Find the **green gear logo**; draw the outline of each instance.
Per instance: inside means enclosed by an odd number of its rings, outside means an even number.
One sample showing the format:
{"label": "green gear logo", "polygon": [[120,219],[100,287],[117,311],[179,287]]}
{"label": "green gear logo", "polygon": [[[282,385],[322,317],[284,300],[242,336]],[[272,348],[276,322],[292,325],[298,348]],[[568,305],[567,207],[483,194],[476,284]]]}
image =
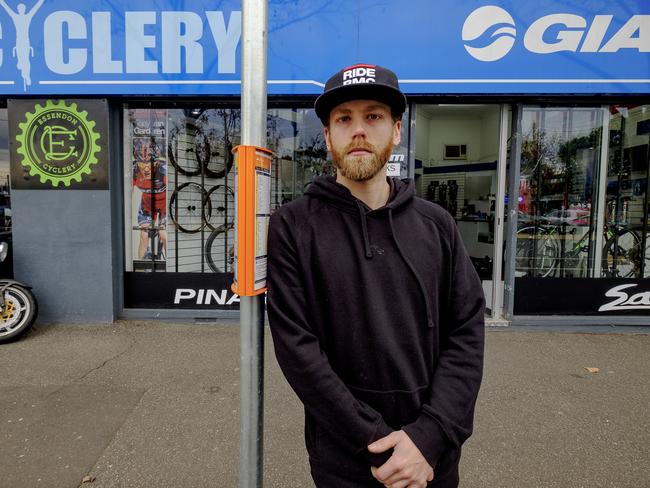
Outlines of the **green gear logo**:
{"label": "green gear logo", "polygon": [[87,119],[87,111],[78,111],[76,103],[66,104],[64,100],[59,101],[47,100],[44,107],[36,103],[34,112],[26,112],[26,121],[19,124],[19,132],[16,138],[18,144],[17,153],[23,156],[21,164],[27,168],[31,176],[38,176],[43,184],[50,182],[52,186],[57,187],[62,184],[68,187],[73,180],[81,182],[83,174],[91,175],[91,167],[98,163],[97,154],[102,150],[98,142],[101,135],[94,130],[95,122]]}

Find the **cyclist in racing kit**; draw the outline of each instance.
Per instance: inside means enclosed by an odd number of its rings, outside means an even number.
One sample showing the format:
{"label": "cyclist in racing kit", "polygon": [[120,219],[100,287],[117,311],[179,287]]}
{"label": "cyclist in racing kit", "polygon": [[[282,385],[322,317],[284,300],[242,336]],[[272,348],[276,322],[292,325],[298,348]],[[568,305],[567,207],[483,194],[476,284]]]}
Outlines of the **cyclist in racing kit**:
{"label": "cyclist in racing kit", "polygon": [[38,0],[29,12],[26,12],[26,7],[24,3],[19,3],[15,12],[6,4],[5,0],[0,0],[0,4],[7,12],[14,24],[16,35],[16,43],[12,51],[13,57],[17,57],[17,67],[20,72],[23,79],[24,91],[31,84],[30,69],[31,67],[29,58],[34,56],[34,51],[30,44],[29,35],[29,29],[31,21],[36,12],[43,4],[45,0]]}
{"label": "cyclist in racing kit", "polygon": [[156,250],[147,251],[150,238],[149,233],[151,229],[157,229],[159,237],[163,247],[163,252],[166,256],[167,242],[167,236],[165,228],[167,215],[166,208],[166,160],[159,158],[159,152],[154,149],[152,154],[152,146],[148,141],[143,144],[136,144],[134,148],[133,175],[133,185],[142,191],[141,201],[138,211],[138,225],[140,229],[140,237],[138,249],[139,259],[151,259]]}

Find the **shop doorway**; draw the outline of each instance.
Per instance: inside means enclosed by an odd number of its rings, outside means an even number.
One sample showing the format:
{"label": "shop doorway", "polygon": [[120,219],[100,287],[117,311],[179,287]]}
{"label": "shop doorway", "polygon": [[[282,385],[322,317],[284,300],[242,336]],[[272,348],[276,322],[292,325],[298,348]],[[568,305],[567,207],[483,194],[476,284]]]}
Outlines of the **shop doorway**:
{"label": "shop doorway", "polygon": [[503,297],[502,264],[503,234],[503,205],[496,202],[504,202],[506,150],[509,119],[509,107],[495,104],[459,105],[438,104],[434,105],[417,105],[416,114],[415,163],[414,175],[417,195],[445,208],[455,219],[465,246],[482,282],[489,318],[501,319]]}

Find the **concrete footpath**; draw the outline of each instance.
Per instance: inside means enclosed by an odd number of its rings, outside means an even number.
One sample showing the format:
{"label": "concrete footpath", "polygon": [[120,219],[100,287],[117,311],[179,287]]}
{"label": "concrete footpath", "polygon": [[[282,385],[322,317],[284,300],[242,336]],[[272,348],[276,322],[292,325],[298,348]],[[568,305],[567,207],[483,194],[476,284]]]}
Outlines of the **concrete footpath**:
{"label": "concrete footpath", "polygon": [[[234,324],[127,322],[110,325],[72,325],[40,326],[22,341],[0,346],[0,487],[236,487],[238,474],[239,396],[239,328]],[[475,432],[463,451],[462,488],[642,488],[650,486],[650,333],[637,334],[548,332],[513,329],[487,331],[486,373],[477,408]],[[268,330],[266,343],[264,487],[311,487],[302,435],[302,408],[277,367]],[[94,481],[81,483],[87,475]],[[592,373],[584,368],[600,368]]]}

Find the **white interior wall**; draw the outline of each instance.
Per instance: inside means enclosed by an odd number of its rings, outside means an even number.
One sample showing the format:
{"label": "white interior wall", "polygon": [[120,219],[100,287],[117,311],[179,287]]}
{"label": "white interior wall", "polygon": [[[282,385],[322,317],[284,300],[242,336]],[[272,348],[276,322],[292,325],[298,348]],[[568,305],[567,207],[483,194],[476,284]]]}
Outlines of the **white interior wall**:
{"label": "white interior wall", "polygon": [[[459,164],[467,164],[467,162],[478,161],[481,154],[481,135],[482,127],[481,120],[471,117],[441,117],[431,119],[429,125],[429,137],[428,160],[435,166],[445,166]],[[462,161],[452,160],[443,160],[443,156],[444,144],[467,144],[467,160]]]}
{"label": "white interior wall", "polygon": [[481,120],[481,153],[479,157],[479,161],[484,162],[490,162],[498,160],[499,140],[500,112],[498,105],[495,107],[487,112]]}

